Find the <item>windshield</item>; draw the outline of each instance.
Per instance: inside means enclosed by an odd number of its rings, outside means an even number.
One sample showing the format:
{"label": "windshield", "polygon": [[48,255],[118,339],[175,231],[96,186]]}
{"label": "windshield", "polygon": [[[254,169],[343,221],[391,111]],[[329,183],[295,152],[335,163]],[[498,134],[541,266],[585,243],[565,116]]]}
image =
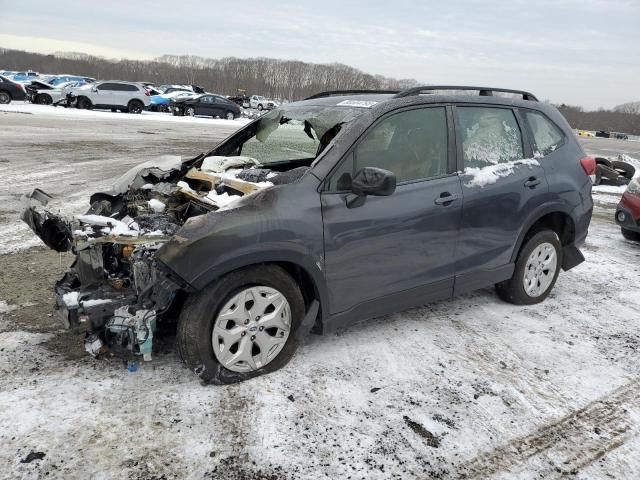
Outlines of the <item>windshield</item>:
{"label": "windshield", "polygon": [[273,110],[259,119],[256,124],[255,134],[241,146],[239,154],[253,158],[264,164],[303,159],[312,159],[319,155],[337,134],[345,123],[352,121],[367,109],[357,107],[339,106],[324,107],[326,106],[299,105],[297,106],[287,106]]}

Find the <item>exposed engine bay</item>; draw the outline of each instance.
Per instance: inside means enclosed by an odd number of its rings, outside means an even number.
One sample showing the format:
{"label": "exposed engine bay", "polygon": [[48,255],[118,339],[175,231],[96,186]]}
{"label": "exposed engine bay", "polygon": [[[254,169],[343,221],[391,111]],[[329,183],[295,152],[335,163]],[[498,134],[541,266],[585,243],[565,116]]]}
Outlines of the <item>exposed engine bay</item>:
{"label": "exposed engine bay", "polygon": [[76,254],[75,262],[55,287],[58,309],[67,328],[79,333],[86,331],[85,348],[93,357],[118,348],[143,356],[145,360],[151,360],[152,343],[157,319],[169,309],[176,294],[183,286],[179,281],[160,271],[154,260],[155,252],[174,235],[189,218],[229,208],[240,198],[266,188],[294,181],[308,170],[304,166],[281,172],[262,167],[254,158],[240,156],[230,157],[211,156],[182,162],[180,157],[168,156],[133,168],[116,183],[113,192],[94,194],[90,199],[91,206],[85,214],[66,219],[43,209],[52,198],[38,189],[22,199],[27,204],[22,218],[48,247],[60,252],[71,251]]}

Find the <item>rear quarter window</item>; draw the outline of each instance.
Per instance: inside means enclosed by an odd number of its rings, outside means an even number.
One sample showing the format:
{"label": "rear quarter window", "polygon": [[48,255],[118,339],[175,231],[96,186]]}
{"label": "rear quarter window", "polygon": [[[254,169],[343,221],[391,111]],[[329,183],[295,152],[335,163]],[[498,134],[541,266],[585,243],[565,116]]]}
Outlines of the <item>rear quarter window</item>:
{"label": "rear quarter window", "polygon": [[566,137],[560,128],[542,113],[528,110],[523,113],[532,133],[534,144],[534,155],[539,156],[545,156],[550,154],[562,145],[565,141]]}

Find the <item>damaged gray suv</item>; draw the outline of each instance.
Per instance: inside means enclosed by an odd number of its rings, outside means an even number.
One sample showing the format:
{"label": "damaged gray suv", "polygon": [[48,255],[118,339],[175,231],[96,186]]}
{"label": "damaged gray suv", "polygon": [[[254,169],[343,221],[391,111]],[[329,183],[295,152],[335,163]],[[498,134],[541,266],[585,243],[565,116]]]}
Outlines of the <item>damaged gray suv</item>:
{"label": "damaged gray suv", "polygon": [[566,121],[553,106],[539,102],[528,92],[475,87],[429,86],[398,92],[353,91],[324,93],[274,109],[236,132],[208,153],[188,159],[168,156],[130,170],[109,191],[93,194],[87,213],[68,220],[43,209],[49,197],[39,190],[30,195],[23,218],[48,246],[58,251],[74,251],[76,258],[71,268],[56,285],[57,307],[67,327],[85,334],[85,348],[94,356],[119,350],[151,360],[155,329],[177,320],[177,347],[182,360],[207,383],[235,383],[285,366],[308,331],[326,332],[362,319],[383,315],[493,285],[502,299],[517,304],[536,304],[549,296],[561,269],[568,270],[585,260],[578,248],[584,242],[592,214],[591,183],[595,159],[586,157]]}

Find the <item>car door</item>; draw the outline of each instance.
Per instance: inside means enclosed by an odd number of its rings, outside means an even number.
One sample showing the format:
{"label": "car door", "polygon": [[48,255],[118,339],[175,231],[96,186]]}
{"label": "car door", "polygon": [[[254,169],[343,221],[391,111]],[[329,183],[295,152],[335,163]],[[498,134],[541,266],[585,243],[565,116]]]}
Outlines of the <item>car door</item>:
{"label": "car door", "polygon": [[195,105],[196,113],[198,115],[208,115],[206,116],[212,115],[212,105],[213,107],[212,98],[209,94],[204,96],[200,97]]}
{"label": "car door", "polygon": [[[451,119],[444,105],[425,108],[415,108],[389,114],[378,121],[366,132],[330,175],[321,195],[325,248],[325,269],[331,304],[331,314],[352,310],[355,316],[363,317],[395,310],[452,295],[456,244],[461,214],[461,190],[459,178],[455,171],[455,150],[453,144]],[[392,195],[384,197],[368,196],[363,206],[348,208],[346,201],[350,194],[351,177],[363,167],[378,167],[394,172],[398,185]]]}
{"label": "car door", "polygon": [[512,109],[493,106],[455,106],[455,111],[459,166],[463,173],[461,177],[464,201],[460,236],[457,253],[456,276],[456,294],[500,281],[511,276],[511,259],[521,228],[528,218],[548,197],[548,185],[544,171],[536,159],[529,158],[532,154],[527,135],[517,111]]}
{"label": "car door", "polygon": [[93,102],[94,106],[104,106],[115,105],[117,101],[116,92],[117,85],[110,83],[104,83],[97,85],[96,90],[93,94]]}

